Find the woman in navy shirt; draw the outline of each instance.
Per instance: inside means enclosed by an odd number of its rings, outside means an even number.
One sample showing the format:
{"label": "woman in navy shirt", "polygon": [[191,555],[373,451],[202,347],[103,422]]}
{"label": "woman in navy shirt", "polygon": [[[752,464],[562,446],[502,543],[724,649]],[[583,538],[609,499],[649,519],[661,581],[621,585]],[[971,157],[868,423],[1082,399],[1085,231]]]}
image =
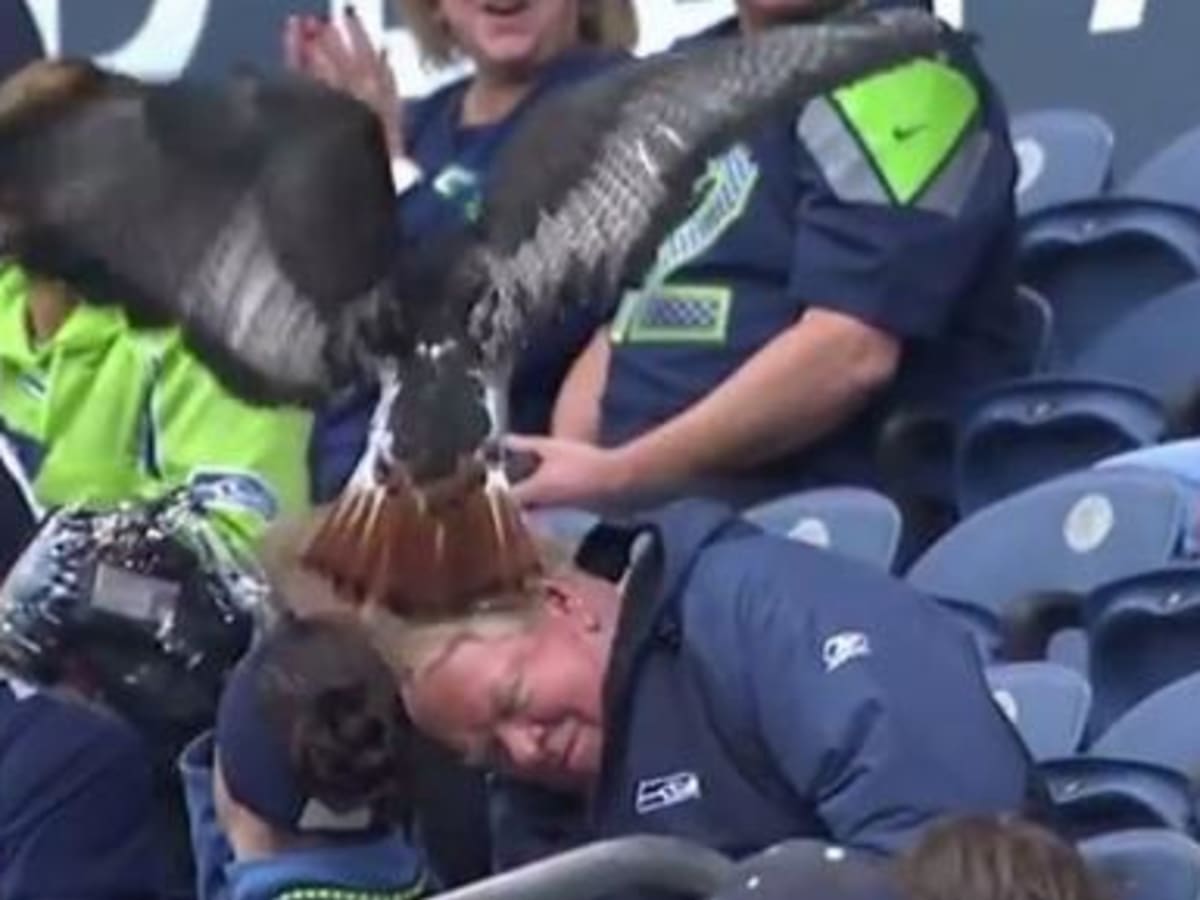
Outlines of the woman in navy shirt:
{"label": "woman in navy shirt", "polygon": [[[384,123],[394,161],[402,235],[406,241],[422,241],[457,228],[477,214],[481,197],[498,152],[530,107],[547,92],[589,77],[623,61],[636,38],[636,18],[630,0],[495,0],[401,0],[400,6],[426,64],[436,67],[467,60],[474,73],[402,108],[387,60],[374,50],[351,7],[342,29],[303,16],[289,21],[284,37],[290,65],[356,96],[376,109]],[[532,340],[513,374],[510,396],[512,428],[524,433],[547,433],[557,391],[571,364],[609,311],[579,311],[556,321]],[[359,394],[330,411],[318,425],[314,446],[317,499],[326,499],[342,486],[364,446],[374,397]]]}

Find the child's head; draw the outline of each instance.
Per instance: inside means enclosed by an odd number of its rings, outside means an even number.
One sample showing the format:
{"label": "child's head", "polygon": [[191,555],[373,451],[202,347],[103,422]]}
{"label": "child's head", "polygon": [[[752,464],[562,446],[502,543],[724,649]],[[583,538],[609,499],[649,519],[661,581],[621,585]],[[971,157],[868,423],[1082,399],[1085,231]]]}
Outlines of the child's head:
{"label": "child's head", "polygon": [[373,837],[404,823],[409,808],[410,746],[411,733],[389,671],[365,637],[351,625],[285,618],[237,665],[224,691],[217,717],[215,785],[218,815],[238,857],[267,855],[297,846]]}
{"label": "child's head", "polygon": [[1042,827],[1013,818],[980,816],[951,819],[933,826],[899,864],[901,879],[911,900],[1104,900],[1106,896],[1075,847]]}

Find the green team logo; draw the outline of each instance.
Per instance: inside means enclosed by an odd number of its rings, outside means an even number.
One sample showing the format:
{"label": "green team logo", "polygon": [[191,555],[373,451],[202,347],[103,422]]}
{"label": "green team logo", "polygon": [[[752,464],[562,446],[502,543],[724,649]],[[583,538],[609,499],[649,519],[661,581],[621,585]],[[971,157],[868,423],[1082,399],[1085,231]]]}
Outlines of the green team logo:
{"label": "green team logo", "polygon": [[450,165],[439,173],[433,183],[435,191],[446,199],[460,208],[469,221],[477,221],[482,211],[482,187],[479,177],[475,172],[457,165]]}
{"label": "green team logo", "polygon": [[723,155],[710,160],[707,169],[694,186],[692,211],[660,247],[655,264],[646,280],[647,286],[663,283],[674,273],[702,255],[719,240],[746,210],[759,179],[760,170],[747,145],[739,144]]}
{"label": "green team logo", "polygon": [[694,187],[692,208],[688,216],[660,246],[655,263],[641,288],[626,292],[610,329],[610,336],[615,343],[674,344],[720,344],[726,340],[732,303],[732,291],[721,285],[666,283],[669,278],[714,246],[746,210],[759,180],[760,170],[747,146],[739,145],[723,155],[712,159]]}

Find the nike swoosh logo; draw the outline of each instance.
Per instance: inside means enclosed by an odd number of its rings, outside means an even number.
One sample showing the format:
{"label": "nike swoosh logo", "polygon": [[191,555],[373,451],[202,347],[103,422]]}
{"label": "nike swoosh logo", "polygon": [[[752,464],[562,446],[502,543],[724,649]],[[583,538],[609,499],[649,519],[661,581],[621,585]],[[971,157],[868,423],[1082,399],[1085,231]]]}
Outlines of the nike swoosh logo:
{"label": "nike swoosh logo", "polygon": [[909,126],[897,126],[893,128],[893,136],[895,141],[900,142],[906,142],[920,133],[926,130],[928,126],[924,124]]}

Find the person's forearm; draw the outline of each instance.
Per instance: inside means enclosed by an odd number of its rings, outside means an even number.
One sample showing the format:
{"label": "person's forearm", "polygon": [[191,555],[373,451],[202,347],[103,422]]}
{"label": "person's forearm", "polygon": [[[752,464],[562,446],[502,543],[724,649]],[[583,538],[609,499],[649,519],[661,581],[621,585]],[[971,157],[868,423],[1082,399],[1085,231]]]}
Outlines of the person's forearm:
{"label": "person's forearm", "polygon": [[607,327],[601,327],[575,362],[560,388],[552,417],[551,434],[557,437],[594,443],[599,439],[600,405],[608,370],[610,351]]}
{"label": "person's forearm", "polygon": [[844,424],[892,377],[900,355],[897,340],[832,313],[808,313],[799,323],[777,336],[707,396],[669,421],[618,449],[625,488],[631,492],[670,488],[694,478],[751,467],[805,447]]}

